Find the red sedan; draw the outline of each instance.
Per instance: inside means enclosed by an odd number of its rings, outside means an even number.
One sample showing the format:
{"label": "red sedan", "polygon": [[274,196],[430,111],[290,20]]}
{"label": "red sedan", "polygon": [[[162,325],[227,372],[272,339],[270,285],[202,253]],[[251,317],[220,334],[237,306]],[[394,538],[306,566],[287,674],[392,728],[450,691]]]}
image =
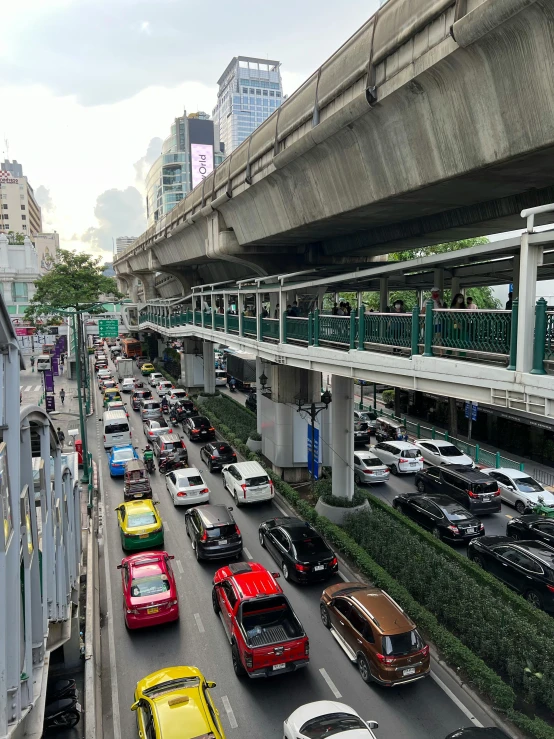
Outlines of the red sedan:
{"label": "red sedan", "polygon": [[176,621],[179,617],[179,606],[175,579],[170,562],[175,557],[164,551],[148,551],[125,557],[117,568],[121,570],[122,577],[123,605],[126,628],[132,629],[146,627]]}

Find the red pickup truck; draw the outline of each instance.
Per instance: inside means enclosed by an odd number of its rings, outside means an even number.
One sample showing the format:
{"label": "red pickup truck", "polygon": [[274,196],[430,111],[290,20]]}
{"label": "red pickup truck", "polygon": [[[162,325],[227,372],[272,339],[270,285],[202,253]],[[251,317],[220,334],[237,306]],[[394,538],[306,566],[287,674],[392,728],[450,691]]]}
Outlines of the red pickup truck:
{"label": "red pickup truck", "polygon": [[220,569],[214,575],[212,601],[215,613],[220,616],[231,646],[234,672],[238,676],[247,675],[252,678],[264,677],[295,671],[309,663],[309,639],[277,581],[278,573],[273,574],[257,563],[237,562]]}

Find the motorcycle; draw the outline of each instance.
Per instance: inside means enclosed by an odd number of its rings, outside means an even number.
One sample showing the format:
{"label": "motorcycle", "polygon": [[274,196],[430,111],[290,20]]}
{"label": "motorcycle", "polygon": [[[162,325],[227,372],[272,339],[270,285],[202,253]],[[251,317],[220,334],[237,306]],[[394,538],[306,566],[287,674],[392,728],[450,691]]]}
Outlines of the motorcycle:
{"label": "motorcycle", "polygon": [[186,463],[182,460],[178,459],[175,459],[173,455],[169,455],[161,458],[158,465],[158,469],[161,474],[168,473],[168,472],[186,467]]}
{"label": "motorcycle", "polygon": [[153,459],[148,459],[144,460],[145,467],[148,473],[154,473],[155,471],[155,467]]}
{"label": "motorcycle", "polygon": [[77,699],[78,695],[78,691],[76,685],[76,681],[73,679],[61,679],[47,685],[46,703],[51,703],[60,700],[69,698],[70,699]]}
{"label": "motorcycle", "polygon": [[72,728],[79,723],[81,715],[81,706],[77,701],[76,696],[72,698],[66,698],[47,704],[45,708],[44,719],[44,729],[47,730],[65,728]]}
{"label": "motorcycle", "polygon": [[229,385],[230,392],[233,393],[236,391],[236,383],[230,382]]}

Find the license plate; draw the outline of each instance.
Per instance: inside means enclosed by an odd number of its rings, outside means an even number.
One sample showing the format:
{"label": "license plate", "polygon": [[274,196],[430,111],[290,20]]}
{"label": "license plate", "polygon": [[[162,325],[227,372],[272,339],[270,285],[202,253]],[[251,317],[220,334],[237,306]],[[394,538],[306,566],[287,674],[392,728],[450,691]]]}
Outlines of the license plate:
{"label": "license plate", "polygon": [[491,496],[484,496],[483,498],[483,502],[490,502],[491,500]]}
{"label": "license plate", "polygon": [[410,464],[409,462],[410,466],[416,466],[417,464],[417,462],[410,462]]}
{"label": "license plate", "polygon": [[144,539],[148,538],[149,534],[144,534],[139,536],[140,539]]}
{"label": "license plate", "polygon": [[226,540],[219,540],[219,545],[226,545],[228,542],[228,540],[224,539]]}
{"label": "license plate", "polygon": [[132,497],[137,498],[141,498],[141,494],[140,493],[138,494],[134,494],[134,496]]}
{"label": "license plate", "polygon": [[415,674],[416,670],[416,668],[415,667],[411,667],[403,670],[403,676],[407,676],[410,675]]}
{"label": "license plate", "polygon": [[472,534],[475,533],[476,529],[474,528],[468,528],[467,530],[467,534],[468,533]]}
{"label": "license plate", "polygon": [[273,671],[283,669],[286,667],[286,663],[280,663],[272,666]]}
{"label": "license plate", "polygon": [[314,571],[319,571],[324,570],[325,566],[323,565],[318,565],[313,567]]}
{"label": "license plate", "polygon": [[148,608],[147,610],[147,614],[154,614],[159,612],[159,608],[157,607],[153,607],[155,608]]}

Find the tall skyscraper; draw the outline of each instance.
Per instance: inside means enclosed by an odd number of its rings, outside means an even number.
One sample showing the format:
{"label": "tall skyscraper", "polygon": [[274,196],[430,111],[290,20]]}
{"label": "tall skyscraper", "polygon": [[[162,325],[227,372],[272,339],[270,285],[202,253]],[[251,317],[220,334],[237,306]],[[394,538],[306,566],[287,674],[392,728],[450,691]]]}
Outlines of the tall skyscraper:
{"label": "tall skyscraper", "polygon": [[213,119],[219,134],[219,140],[224,146],[224,154],[227,156],[243,141],[270,115],[279,107],[283,99],[282,84],[279,61],[238,56],[234,57],[218,81],[219,88],[217,104],[213,111]]}
{"label": "tall skyscraper", "polygon": [[5,161],[1,164],[0,175],[0,232],[8,233],[10,231],[33,237],[42,231],[41,209],[35,199],[33,190],[27,179],[22,173],[22,166],[16,161]]}
{"label": "tall skyscraper", "polygon": [[172,126],[170,136],[163,142],[161,155],[152,166],[146,178],[146,191],[148,228],[154,224],[174,208],[185,195],[214,170],[214,162],[218,165],[223,158],[214,142],[214,123],[206,113],[200,112],[188,114],[184,110],[184,115],[176,118]]}
{"label": "tall skyscraper", "polygon": [[116,244],[116,254],[118,255],[134,242],[138,237],[121,236],[116,238],[115,242]]}

